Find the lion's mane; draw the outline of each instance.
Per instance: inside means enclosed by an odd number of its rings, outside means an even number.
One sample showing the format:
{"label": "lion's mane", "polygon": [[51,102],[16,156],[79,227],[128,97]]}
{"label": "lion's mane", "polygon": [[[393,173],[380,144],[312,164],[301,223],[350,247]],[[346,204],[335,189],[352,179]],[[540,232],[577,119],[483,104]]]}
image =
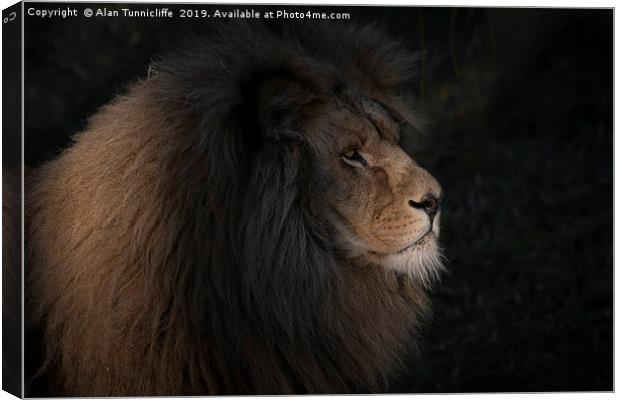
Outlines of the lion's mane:
{"label": "lion's mane", "polygon": [[46,395],[184,395],[382,392],[412,343],[412,334],[428,302],[418,284],[376,266],[351,265],[334,247],[328,222],[321,218],[321,193],[308,193],[308,183],[313,180],[310,147],[268,132],[315,98],[306,91],[262,92],[262,82],[282,77],[323,93],[351,86],[367,92],[396,92],[403,80],[411,76],[412,57],[375,28],[327,25],[269,28],[250,24],[222,27],[208,39],[194,39],[177,52],[155,63],[153,76],[136,83],[92,117],[86,130],[75,137],[74,143],[57,158],[37,169],[26,186],[28,273],[27,295],[31,325],[39,327],[47,350],[43,370],[56,384]]}

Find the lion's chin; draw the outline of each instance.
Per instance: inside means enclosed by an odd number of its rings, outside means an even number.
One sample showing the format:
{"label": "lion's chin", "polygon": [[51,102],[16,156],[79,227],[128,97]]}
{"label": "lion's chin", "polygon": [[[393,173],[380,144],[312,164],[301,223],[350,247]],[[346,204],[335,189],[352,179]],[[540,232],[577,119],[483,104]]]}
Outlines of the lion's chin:
{"label": "lion's chin", "polygon": [[410,245],[394,253],[385,254],[369,250],[367,245],[353,234],[338,218],[334,218],[333,223],[338,233],[336,240],[346,257],[358,263],[375,265],[389,271],[395,271],[405,275],[428,288],[439,278],[444,270],[442,250],[438,243],[439,229],[439,215],[436,216],[432,230]]}
{"label": "lion's chin", "polygon": [[393,270],[406,275],[415,280],[428,287],[440,277],[441,273],[444,269],[442,258],[441,249],[438,243],[437,237],[434,232],[429,232],[417,242],[398,252],[390,254],[385,254],[369,253],[367,256],[369,260],[389,270]]}

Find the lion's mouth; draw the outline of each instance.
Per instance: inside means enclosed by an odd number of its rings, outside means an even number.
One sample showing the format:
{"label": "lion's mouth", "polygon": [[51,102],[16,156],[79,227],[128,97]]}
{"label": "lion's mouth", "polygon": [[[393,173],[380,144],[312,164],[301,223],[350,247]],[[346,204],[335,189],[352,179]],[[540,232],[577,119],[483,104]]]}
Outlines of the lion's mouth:
{"label": "lion's mouth", "polygon": [[369,250],[369,252],[375,255],[380,256],[386,256],[399,255],[404,253],[417,247],[425,244],[429,240],[436,237],[436,235],[432,229],[429,229],[423,236],[401,249],[395,252],[389,253],[385,253]]}
{"label": "lion's mouth", "polygon": [[423,236],[412,243],[408,245],[402,249],[396,252],[395,254],[401,254],[411,249],[420,245],[422,245],[428,240],[430,240],[430,236],[435,237],[435,234],[432,229],[428,229],[430,230],[423,235]]}

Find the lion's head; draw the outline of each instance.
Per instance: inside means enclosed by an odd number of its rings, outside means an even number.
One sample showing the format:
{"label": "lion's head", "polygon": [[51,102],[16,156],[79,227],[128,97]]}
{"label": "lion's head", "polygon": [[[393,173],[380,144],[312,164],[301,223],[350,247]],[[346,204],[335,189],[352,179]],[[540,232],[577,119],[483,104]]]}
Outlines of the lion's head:
{"label": "lion's head", "polygon": [[[266,150],[278,153],[292,151],[291,170],[300,170],[295,182],[299,188],[300,205],[312,210],[314,217],[330,227],[329,240],[341,256],[363,265],[371,264],[405,274],[427,285],[436,277],[442,266],[438,241],[442,188],[435,178],[418,164],[399,144],[404,125],[419,125],[415,113],[410,110],[409,105],[393,93],[394,89],[378,86],[363,69],[347,76],[322,64],[319,70],[310,60],[286,58],[281,66],[250,75],[246,96],[254,99],[260,137],[252,137],[253,153]],[[253,168],[265,168],[265,160],[258,156]]]}
{"label": "lion's head", "polygon": [[315,145],[314,173],[321,178],[312,180],[317,186],[315,192],[322,193],[315,200],[321,203],[327,219],[334,229],[335,238],[344,254],[362,264],[370,263],[407,274],[427,284],[441,267],[437,242],[439,234],[439,208],[443,192],[437,180],[411,158],[399,145],[401,125],[405,122],[398,110],[373,99],[340,93],[316,106],[315,117],[305,129],[307,135],[315,136],[311,140],[322,145]]}

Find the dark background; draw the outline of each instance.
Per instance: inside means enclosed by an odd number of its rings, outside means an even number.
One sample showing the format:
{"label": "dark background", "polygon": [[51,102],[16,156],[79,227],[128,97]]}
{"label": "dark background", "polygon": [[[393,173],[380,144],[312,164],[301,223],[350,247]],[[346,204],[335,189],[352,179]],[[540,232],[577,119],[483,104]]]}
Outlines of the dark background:
{"label": "dark background", "polygon": [[[345,11],[352,14],[351,23],[375,23],[413,49],[426,52],[418,78],[410,86],[429,123],[425,134],[409,144],[409,151],[440,180],[446,192],[442,216],[442,237],[450,271],[432,293],[435,314],[426,325],[417,360],[413,358],[392,389],[396,392],[533,391],[612,390],[613,205],[612,10],[352,7],[276,7],[272,9]],[[68,20],[26,17],[25,64],[26,138],[25,163],[33,167],[55,156],[85,124],[86,119],[133,80],[146,75],[150,59],[172,48],[187,31],[205,29],[210,20],[94,18],[81,17],[82,6],[74,4],[81,16]],[[191,5],[226,10],[245,7]],[[49,4],[38,7],[55,8],[62,4]],[[267,7],[247,6],[258,11]],[[107,9],[121,8],[107,3]]]}

